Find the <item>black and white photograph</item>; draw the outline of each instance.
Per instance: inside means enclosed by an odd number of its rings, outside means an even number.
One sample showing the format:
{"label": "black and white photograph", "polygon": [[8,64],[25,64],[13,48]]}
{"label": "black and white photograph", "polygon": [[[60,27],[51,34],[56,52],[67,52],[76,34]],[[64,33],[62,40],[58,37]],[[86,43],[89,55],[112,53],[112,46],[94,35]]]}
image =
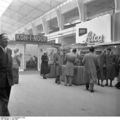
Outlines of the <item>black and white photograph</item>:
{"label": "black and white photograph", "polygon": [[28,117],[32,118],[43,117],[120,117],[120,0],[0,0],[0,119],[16,119]]}

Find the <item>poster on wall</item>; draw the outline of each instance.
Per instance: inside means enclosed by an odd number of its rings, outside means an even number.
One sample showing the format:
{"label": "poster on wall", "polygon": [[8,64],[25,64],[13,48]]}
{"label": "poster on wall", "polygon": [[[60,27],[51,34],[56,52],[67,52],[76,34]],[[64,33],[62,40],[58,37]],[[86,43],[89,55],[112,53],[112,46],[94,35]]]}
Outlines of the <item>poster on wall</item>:
{"label": "poster on wall", "polygon": [[38,50],[37,45],[29,44],[26,45],[25,56],[26,70],[37,70],[38,58]]}

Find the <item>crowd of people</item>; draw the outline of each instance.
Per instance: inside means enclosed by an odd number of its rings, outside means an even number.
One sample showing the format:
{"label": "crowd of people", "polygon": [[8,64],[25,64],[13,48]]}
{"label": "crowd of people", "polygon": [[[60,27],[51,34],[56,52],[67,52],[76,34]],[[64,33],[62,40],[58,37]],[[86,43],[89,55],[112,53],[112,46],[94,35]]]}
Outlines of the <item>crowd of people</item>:
{"label": "crowd of people", "polygon": [[[120,80],[120,56],[118,55],[114,55],[112,50],[110,47],[103,50],[100,54],[96,54],[96,51],[94,47],[90,47],[89,50],[89,52],[84,55],[78,54],[77,50],[75,48],[70,52],[67,53],[63,50],[59,48],[57,49],[57,53],[54,54],[54,60],[53,62],[55,66],[55,83],[60,84],[61,82],[61,78],[60,80],[63,71],[62,70],[62,65],[65,65],[65,69],[64,73],[66,77],[65,78],[64,85],[67,86],[72,86],[72,84],[74,73],[74,66],[79,65],[83,65],[85,69],[84,74],[84,78],[86,85],[86,89],[92,91],[90,92],[94,92],[94,84],[97,84],[103,86],[101,87],[106,86],[108,86],[109,80],[110,82],[110,87],[114,86],[111,84],[116,77],[118,79],[118,83],[115,85],[119,90],[120,88],[119,82]],[[44,54],[41,59],[42,59],[41,68],[41,74],[43,74],[43,78],[46,79],[47,79],[47,74],[50,72],[49,59],[46,52]],[[102,81],[106,81],[106,82],[105,86]]]}
{"label": "crowd of people", "polygon": [[[109,81],[108,83],[109,79],[110,81],[110,87],[114,86],[112,84],[112,83],[115,78],[116,77],[118,81],[118,83],[116,85],[119,83],[120,79],[120,56],[116,54],[117,55],[113,54],[112,48],[108,48],[104,50],[103,51],[98,57],[99,69],[100,70],[96,73],[98,73],[98,85],[104,86],[103,85],[103,81],[106,80],[106,82],[105,86],[108,86]],[[120,89],[120,86],[115,86],[119,89]],[[100,81],[101,79],[101,83],[100,85]]]}
{"label": "crowd of people", "polygon": [[0,34],[0,116],[9,116],[10,114],[8,109],[8,105],[10,96],[11,88],[14,84],[18,84],[19,74],[20,59],[21,55],[18,55],[18,51],[20,50],[16,49],[14,51],[14,56],[12,56],[12,50],[9,48],[7,48],[8,43],[8,39],[6,34]]}
{"label": "crowd of people", "polygon": [[[103,81],[106,80],[106,82],[105,86],[109,86],[108,85],[110,79],[110,88],[114,85],[112,83],[115,77],[118,79],[118,83],[114,86],[117,88],[120,89],[120,56],[118,55],[113,54],[113,52],[111,48],[107,48],[100,53],[102,54],[96,54],[95,49],[94,47],[89,47],[89,52],[84,55],[78,54],[76,49],[75,48],[71,51],[67,53],[63,50],[59,48],[58,48],[56,53],[53,56],[53,62],[55,66],[55,83],[57,84],[61,84],[61,76],[63,73],[62,69],[62,65],[65,65],[65,78],[64,85],[67,86],[72,86],[74,74],[74,70],[75,66],[82,65],[83,65],[85,69],[84,72],[85,79],[84,77],[86,89],[90,91],[90,92],[94,92],[94,84],[98,84],[99,85],[104,86]],[[8,43],[8,39],[6,34],[0,34],[0,116],[9,116],[10,114],[9,115],[8,105],[10,96],[11,88],[14,84],[18,84],[19,83],[18,78],[19,80],[19,70],[21,54],[17,54],[19,53],[19,49],[15,49],[14,52],[14,57],[12,54],[12,50],[9,48],[7,48]],[[42,55],[41,59],[42,61],[41,66],[41,70],[40,72],[44,79],[47,79],[47,75],[50,71],[49,60],[49,58],[46,52]]]}

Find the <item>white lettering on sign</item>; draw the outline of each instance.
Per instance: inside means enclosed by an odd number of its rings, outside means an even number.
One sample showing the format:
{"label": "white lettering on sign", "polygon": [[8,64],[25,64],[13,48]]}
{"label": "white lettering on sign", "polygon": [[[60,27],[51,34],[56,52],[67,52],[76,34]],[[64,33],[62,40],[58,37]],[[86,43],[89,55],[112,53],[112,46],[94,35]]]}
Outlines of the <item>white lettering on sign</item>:
{"label": "white lettering on sign", "polygon": [[32,35],[20,34],[16,34],[15,36],[15,40],[18,41],[32,41],[43,42],[47,42],[47,37],[41,34],[37,35]]}
{"label": "white lettering on sign", "polygon": [[103,43],[104,41],[104,36],[103,35],[99,36],[94,33],[91,31],[90,31],[87,36],[86,42],[89,43]]}

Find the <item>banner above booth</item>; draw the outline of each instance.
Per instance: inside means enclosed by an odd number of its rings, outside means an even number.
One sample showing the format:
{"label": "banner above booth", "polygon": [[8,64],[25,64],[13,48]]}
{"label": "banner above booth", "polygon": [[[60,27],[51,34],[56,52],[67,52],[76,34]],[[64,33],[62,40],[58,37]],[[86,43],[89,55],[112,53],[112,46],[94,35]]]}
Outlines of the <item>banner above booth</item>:
{"label": "banner above booth", "polygon": [[15,40],[18,41],[25,41],[23,42],[27,41],[26,42],[32,41],[41,42],[44,43],[42,42],[47,42],[47,37],[41,34],[37,35],[33,35],[23,34],[16,34],[15,36]]}
{"label": "banner above booth", "polygon": [[97,44],[107,42],[111,42],[111,32],[112,34],[111,25],[111,16],[109,15],[103,15],[105,16],[101,16],[92,20],[76,25],[76,43],[82,43],[93,44]]}

